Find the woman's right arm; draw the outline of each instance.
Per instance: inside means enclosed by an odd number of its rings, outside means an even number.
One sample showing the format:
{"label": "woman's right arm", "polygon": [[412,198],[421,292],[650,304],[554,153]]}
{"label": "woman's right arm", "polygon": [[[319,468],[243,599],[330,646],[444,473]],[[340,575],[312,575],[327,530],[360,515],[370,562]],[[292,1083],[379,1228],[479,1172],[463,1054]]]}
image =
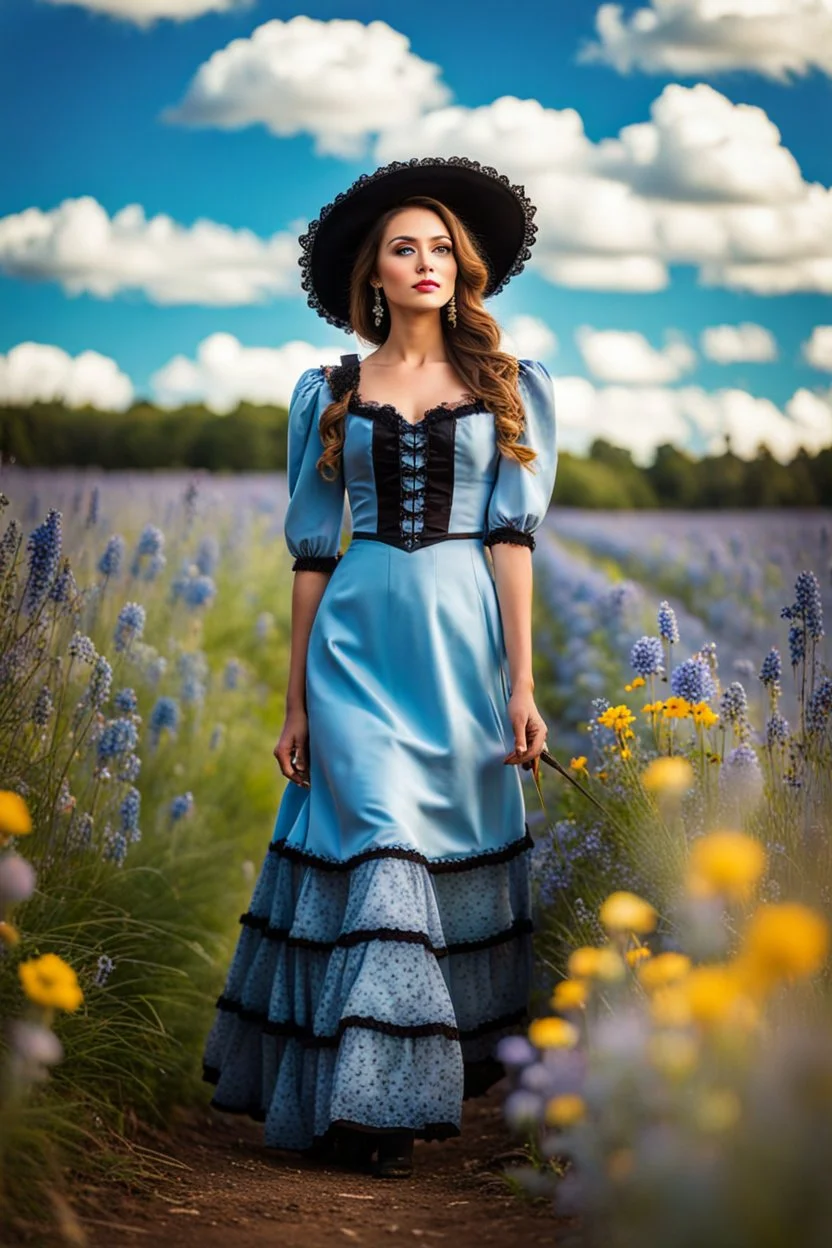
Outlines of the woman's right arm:
{"label": "woman's right arm", "polygon": [[297,571],[294,576],[291,617],[290,661],[284,725],[274,751],[284,776],[303,787],[309,787],[308,765],[308,724],[306,704],[306,666],[309,636],[318,607],[331,573],[317,571]]}
{"label": "woman's right arm", "polygon": [[331,481],[322,477],[316,466],[323,449],[319,434],[319,416],[332,397],[321,368],[309,368],[301,375],[291,396],[288,414],[287,474],[289,500],[284,519],[284,537],[290,554],[294,557],[291,620],[290,665],[286,697],[286,716],[279,740],[273,751],[285,776],[296,783],[309,786],[308,727],[306,701],[306,675],[308,642],[313,622],[328,581],[338,562],[345,493],[343,470]]}

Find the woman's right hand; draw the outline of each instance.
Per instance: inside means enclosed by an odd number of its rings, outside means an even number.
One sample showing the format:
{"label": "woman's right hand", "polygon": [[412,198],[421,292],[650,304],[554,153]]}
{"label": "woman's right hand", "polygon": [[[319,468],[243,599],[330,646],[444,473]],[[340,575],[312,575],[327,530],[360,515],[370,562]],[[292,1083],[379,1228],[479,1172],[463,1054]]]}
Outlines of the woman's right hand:
{"label": "woman's right hand", "polygon": [[310,787],[308,756],[308,720],[306,712],[301,709],[287,710],[282,731],[273,752],[280,765],[283,775],[293,782],[304,787]]}

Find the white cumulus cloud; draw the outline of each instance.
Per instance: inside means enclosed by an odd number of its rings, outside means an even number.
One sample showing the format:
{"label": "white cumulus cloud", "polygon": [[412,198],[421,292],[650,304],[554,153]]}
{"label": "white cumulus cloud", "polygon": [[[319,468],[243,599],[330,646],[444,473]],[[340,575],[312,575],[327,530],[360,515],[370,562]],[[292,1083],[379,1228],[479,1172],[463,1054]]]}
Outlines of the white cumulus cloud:
{"label": "white cumulus cloud", "polygon": [[162,213],[148,220],[140,204],[127,205],[111,218],[95,198],[84,196],[45,212],[33,207],[0,219],[0,267],[9,277],[58,281],[68,295],[87,293],[106,300],[126,290],[140,290],[152,302],[162,305],[189,304],[228,306],[261,303],[276,294],[294,293],[299,290],[298,247],[296,236],[278,232],[265,241],[246,229],[235,229],[200,218],[187,228]]}
{"label": "white cumulus cloud", "polygon": [[174,357],[150,378],[154,401],[163,407],[174,408],[189,402],[200,402],[219,415],[236,409],[240,402],[287,405],[298,377],[307,368],[340,362],[340,352],[336,347],[319,348],[300,340],[290,341],[279,347],[247,347],[231,334],[217,331],[199,343],[195,360],[179,354]]}
{"label": "white cumulus cloud", "polygon": [[801,446],[814,453],[832,444],[832,391],[819,395],[806,390],[798,390],[782,411],[771,401],[736,388],[711,391],[695,386],[597,386],[582,377],[556,377],[554,383],[559,415],[559,439],[563,449],[585,455],[596,436],[631,450],[634,461],[644,467],[652,462],[657,447],[667,442],[681,448],[704,445],[706,453],[722,453],[728,436],[733,452],[745,460],[755,457],[759,443],[765,443],[779,462],[789,463]]}
{"label": "white cumulus cloud", "polygon": [[257,0],[45,0],[49,4],[82,7],[90,11],[129,21],[141,27],[148,27],[161,18],[183,22],[213,12],[219,13],[245,9],[252,6]]}
{"label": "white cumulus cloud", "polygon": [[803,355],[807,362],[814,367],[820,370],[832,372],[832,325],[815,326],[809,339],[803,346]]}
{"label": "white cumulus cloud", "polygon": [[684,87],[670,83],[652,104],[649,121],[624,127],[617,136],[594,144],[586,137],[580,116],[573,110],[546,109],[538,101],[504,97],[476,109],[455,106],[433,110],[405,127],[393,125],[380,135],[375,148],[378,164],[417,156],[466,154],[496,167],[524,186],[537,209],[538,235],[530,265],[554,284],[602,290],[656,291],[668,286],[670,265],[695,265],[702,283],[765,294],[808,291],[832,293],[832,189],[804,181],[792,154],[782,145],[779,131],[761,108],[735,104],[706,84]]}
{"label": "white cumulus cloud", "polygon": [[684,77],[709,75],[745,69],[783,82],[816,69],[832,76],[832,2],[828,0],[649,0],[647,5],[625,15],[622,4],[601,3],[596,15],[597,42],[587,42],[578,59],[606,63],[622,74],[633,70]]}
{"label": "white cumulus cloud", "polygon": [[408,126],[428,110],[447,104],[451,91],[439,81],[440,68],[414,55],[407,37],[378,19],[365,25],[353,19],[318,20],[301,15],[286,21],[274,19],[256,28],[248,38],[236,38],[200,66],[181,104],[163,112],[163,120],[190,126],[211,126],[231,130],[262,123],[275,136],[286,137],[306,132],[314,135],[316,153],[352,158],[362,155],[368,136],[390,126]]}
{"label": "white cumulus cloud", "polygon": [[93,350],[86,350],[73,357],[58,346],[30,341],[24,341],[11,348],[6,355],[0,355],[0,403],[6,405],[19,404],[24,406],[37,402],[63,402],[67,407],[78,408],[88,405],[104,411],[125,410],[133,400],[134,393],[131,381],[119,368],[114,360]]}
{"label": "white cumulus cloud", "polygon": [[777,343],[770,331],[764,327],[753,323],[745,322],[735,325],[725,324],[708,327],[701,333],[701,346],[703,354],[716,363],[725,364],[740,362],[765,362],[777,359]]}
{"label": "white cumulus cloud", "polygon": [[513,317],[503,326],[500,349],[520,359],[546,359],[555,355],[558,349],[557,336],[542,319],[529,315],[518,315]]}
{"label": "white cumulus cloud", "polygon": [[576,330],[575,337],[585,363],[592,375],[605,382],[640,385],[659,385],[676,381],[696,365],[696,354],[688,344],[680,339],[671,339],[660,351],[653,347],[641,333],[635,331],[597,330],[590,326],[581,326]]}

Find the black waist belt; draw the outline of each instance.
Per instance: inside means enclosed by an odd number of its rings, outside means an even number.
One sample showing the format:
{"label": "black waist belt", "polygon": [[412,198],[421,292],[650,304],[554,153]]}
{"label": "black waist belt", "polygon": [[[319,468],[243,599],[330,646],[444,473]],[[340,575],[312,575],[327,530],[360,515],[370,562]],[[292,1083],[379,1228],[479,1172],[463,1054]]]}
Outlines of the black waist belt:
{"label": "black waist belt", "polygon": [[427,536],[416,535],[412,536],[388,535],[366,531],[357,531],[352,533],[352,540],[369,540],[382,542],[403,549],[409,550],[449,540],[482,539],[485,535],[484,531],[451,533]]}

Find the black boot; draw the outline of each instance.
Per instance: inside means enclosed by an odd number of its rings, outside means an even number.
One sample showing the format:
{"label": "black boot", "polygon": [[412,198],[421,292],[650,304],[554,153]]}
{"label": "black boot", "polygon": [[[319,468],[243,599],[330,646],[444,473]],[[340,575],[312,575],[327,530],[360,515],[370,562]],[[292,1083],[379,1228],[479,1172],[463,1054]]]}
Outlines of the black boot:
{"label": "black boot", "polygon": [[371,1133],[343,1126],[337,1126],[335,1138],[335,1157],[337,1164],[342,1165],[347,1169],[368,1174],[372,1169],[372,1160],[378,1137]]}
{"label": "black boot", "polygon": [[414,1131],[410,1129],[385,1131],[378,1138],[378,1161],[375,1173],[380,1178],[404,1178],[411,1177],[413,1170],[413,1157]]}

